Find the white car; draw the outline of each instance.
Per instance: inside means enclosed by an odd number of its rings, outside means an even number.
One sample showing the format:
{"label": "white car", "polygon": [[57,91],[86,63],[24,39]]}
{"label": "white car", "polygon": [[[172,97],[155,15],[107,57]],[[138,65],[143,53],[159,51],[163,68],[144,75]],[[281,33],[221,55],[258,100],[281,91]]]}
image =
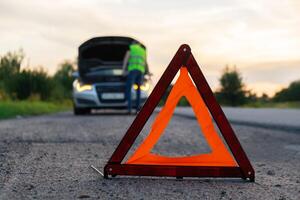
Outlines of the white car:
{"label": "white car", "polygon": [[[78,72],[74,74],[75,80],[73,84],[73,92],[74,114],[77,115],[90,113],[91,109],[103,109],[107,108],[114,109],[127,109],[127,101],[125,97],[126,85],[126,74],[122,68],[124,56],[129,49],[129,45],[134,41],[139,42],[131,38],[125,37],[117,37],[113,36],[111,37],[101,37],[93,38],[85,42],[79,47],[78,68]],[[143,84],[141,87],[141,104],[145,102],[149,95],[150,91],[150,76],[147,68]],[[132,106],[135,107],[136,91],[138,85],[134,85],[131,89],[132,97]]]}

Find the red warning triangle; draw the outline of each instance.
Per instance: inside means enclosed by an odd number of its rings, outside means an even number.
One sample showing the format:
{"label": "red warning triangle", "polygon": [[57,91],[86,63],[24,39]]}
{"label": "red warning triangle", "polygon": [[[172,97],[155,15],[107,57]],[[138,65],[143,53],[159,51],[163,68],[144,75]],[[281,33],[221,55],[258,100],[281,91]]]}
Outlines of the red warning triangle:
{"label": "red warning triangle", "polygon": [[[240,177],[254,182],[254,171],[235,134],[221,108],[217,102],[210,88],[192,54],[189,45],[182,45],[179,49],[167,68],[139,113],[128,130],[110,159],[104,169],[104,174],[106,178],[110,175],[114,176],[119,175],[158,176],[191,177]],[[212,151],[211,153],[180,157],[171,157],[163,156],[151,153],[152,149],[159,139],[171,118],[178,102],[183,95],[187,98],[193,110],[204,135]],[[170,93],[164,106],[157,116],[152,126],[150,133],[130,158],[123,165],[122,162],[131,147],[160,100],[164,93],[176,74],[180,69],[180,75]],[[231,152],[230,153],[216,131],[212,122],[211,115],[215,121]],[[191,79],[193,79],[195,86]]]}
{"label": "red warning triangle", "polygon": [[[153,124],[149,135],[148,136],[126,163],[129,164],[134,164],[179,165],[208,166],[237,166],[231,155],[226,148],[214,127],[213,122],[207,109],[199,93],[189,77],[187,69],[183,66],[180,70],[180,75],[169,95],[165,105],[159,113]],[[182,96],[185,96],[194,110],[197,119],[212,151],[211,153],[182,157],[166,157],[150,153],[152,148],[156,144],[172,116],[178,102]]]}

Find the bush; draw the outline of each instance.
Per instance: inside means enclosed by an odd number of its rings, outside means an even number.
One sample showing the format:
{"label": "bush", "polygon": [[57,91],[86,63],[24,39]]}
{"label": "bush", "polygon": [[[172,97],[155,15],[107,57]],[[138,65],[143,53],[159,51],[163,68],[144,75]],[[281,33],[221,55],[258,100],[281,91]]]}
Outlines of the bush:
{"label": "bush", "polygon": [[231,69],[227,66],[226,67],[220,79],[219,79],[221,87],[220,90],[216,92],[216,96],[218,100],[221,104],[233,106],[238,106],[244,104],[246,101],[246,92],[244,89],[244,85],[242,81],[242,78],[240,74],[236,69],[235,67]]}
{"label": "bush", "polygon": [[36,96],[38,95],[41,100],[47,100],[50,98],[50,94],[53,87],[51,79],[47,74],[46,72],[41,69],[39,70],[23,70],[19,73],[13,76],[15,77],[11,79],[6,83],[8,83],[7,88],[9,94],[12,99],[24,100],[29,98],[31,96]]}

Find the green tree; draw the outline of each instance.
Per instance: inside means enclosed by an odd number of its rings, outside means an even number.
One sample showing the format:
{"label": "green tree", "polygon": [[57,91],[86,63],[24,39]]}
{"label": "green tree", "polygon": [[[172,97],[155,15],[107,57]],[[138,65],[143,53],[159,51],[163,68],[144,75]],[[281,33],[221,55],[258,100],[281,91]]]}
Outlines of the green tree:
{"label": "green tree", "polygon": [[60,65],[58,70],[53,77],[50,77],[46,71],[41,68],[37,69],[21,69],[21,65],[24,58],[24,54],[23,50],[13,52],[9,52],[3,56],[0,56],[0,100],[3,99],[24,100],[29,98],[32,99],[32,98],[40,100],[61,100],[71,97],[72,84],[73,80],[72,74],[74,71],[74,63],[69,61],[65,61]]}
{"label": "green tree", "polygon": [[227,65],[226,67],[220,79],[219,79],[221,87],[219,91],[215,94],[220,103],[226,105],[234,106],[238,106],[244,104],[246,100],[246,92],[244,89],[244,83],[243,85],[241,74],[237,71],[236,67],[230,68]]}
{"label": "green tree", "polygon": [[270,101],[270,100],[269,96],[265,93],[263,93],[259,99],[260,101],[265,103]]}
{"label": "green tree", "polygon": [[[6,93],[8,93],[8,86],[9,86],[8,82],[12,79],[14,79],[16,75],[20,72],[21,64],[24,58],[24,53],[22,49],[19,50],[14,52],[9,52],[3,56],[0,56],[0,92],[1,96],[6,96]],[[7,95],[10,96],[10,94]]]}
{"label": "green tree", "polygon": [[3,56],[0,57],[0,80],[2,80],[10,77],[13,75],[17,74],[20,70],[22,61],[23,61],[24,57],[24,53],[22,49],[18,50],[20,51],[10,52],[9,52]]}
{"label": "green tree", "polygon": [[72,88],[72,84],[74,80],[73,76],[72,75],[75,70],[74,63],[69,61],[65,61],[59,65],[59,68],[55,74],[53,78],[54,83],[55,87],[52,94],[53,94],[53,98],[58,99],[66,98],[70,98],[71,96]]}
{"label": "green tree", "polygon": [[299,80],[291,83],[290,84],[287,88],[285,88],[278,92],[274,95],[273,100],[277,102],[294,101],[300,101],[300,80]]}

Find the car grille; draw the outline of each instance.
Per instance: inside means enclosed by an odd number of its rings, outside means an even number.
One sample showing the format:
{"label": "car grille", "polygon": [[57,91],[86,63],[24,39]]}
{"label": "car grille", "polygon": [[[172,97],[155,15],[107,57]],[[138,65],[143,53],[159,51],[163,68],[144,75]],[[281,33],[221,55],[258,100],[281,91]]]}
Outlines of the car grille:
{"label": "car grille", "polygon": [[102,96],[103,93],[123,93],[125,98],[125,93],[126,89],[125,85],[119,85],[115,86],[96,86],[96,89],[99,100],[104,103],[116,103],[125,102],[126,99],[103,99]]}

